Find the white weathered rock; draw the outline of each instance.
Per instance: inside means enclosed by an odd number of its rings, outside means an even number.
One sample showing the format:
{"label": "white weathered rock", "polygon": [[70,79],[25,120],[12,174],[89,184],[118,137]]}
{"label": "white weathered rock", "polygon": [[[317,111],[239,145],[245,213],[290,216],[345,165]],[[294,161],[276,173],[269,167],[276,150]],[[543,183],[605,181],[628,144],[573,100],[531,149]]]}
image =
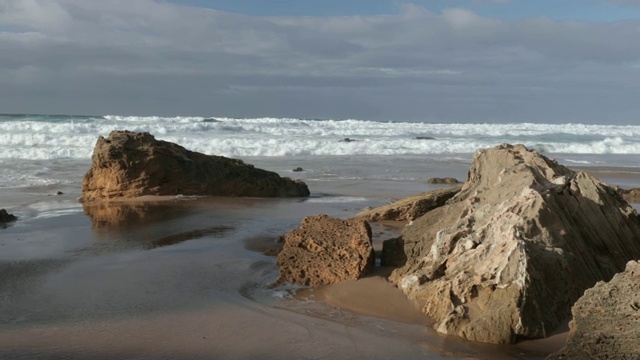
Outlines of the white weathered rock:
{"label": "white weathered rock", "polygon": [[521,145],[505,145],[482,150],[475,154],[468,180],[458,194],[445,205],[430,211],[407,227],[402,236],[407,260],[406,265],[392,273],[391,279],[411,298],[426,302],[422,312],[435,319],[438,332],[457,335],[470,340],[495,343],[510,343],[520,338],[543,338],[569,316],[570,307],[584,291],[600,280],[607,280],[622,270],[628,260],[640,257],[640,217],[612,188],[584,173],[574,172]]}

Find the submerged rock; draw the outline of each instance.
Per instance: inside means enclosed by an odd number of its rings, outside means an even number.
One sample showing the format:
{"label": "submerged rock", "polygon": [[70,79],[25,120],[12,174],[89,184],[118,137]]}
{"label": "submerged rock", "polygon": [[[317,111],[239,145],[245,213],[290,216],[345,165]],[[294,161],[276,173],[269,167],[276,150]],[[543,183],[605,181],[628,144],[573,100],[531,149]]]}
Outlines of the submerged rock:
{"label": "submerged rock", "polygon": [[304,197],[310,195],[307,186],[301,181],[281,177],[274,172],[258,169],[239,160],[193,152],[173,143],[157,140],[151,134],[125,131],[112,131],[108,138],[99,137],[94,149],[92,159],[92,166],[84,177],[81,201],[89,201],[105,199],[138,197],[145,195],[199,195],[265,197]]}
{"label": "submerged rock", "polygon": [[0,225],[4,225],[10,222],[16,221],[17,219],[17,217],[12,214],[10,214],[5,210],[7,209],[0,209]]}
{"label": "submerged rock", "polygon": [[343,220],[323,215],[307,217],[303,219],[299,228],[293,230],[284,236],[284,244],[282,249],[278,254],[277,263],[280,268],[280,274],[277,283],[290,283],[308,286],[316,286],[336,283],[346,280],[358,279],[373,269],[375,260],[372,242],[371,228],[367,222],[362,220]]}
{"label": "submerged rock", "polygon": [[621,360],[640,359],[640,262],[632,261],[627,264],[625,271],[614,276],[612,280],[607,283],[599,282],[592,288],[585,291],[584,295],[578,300],[572,308],[573,319],[570,323],[570,331],[567,345],[559,351],[551,355],[548,359],[602,359]]}
{"label": "submerged rock", "polygon": [[445,177],[447,178],[432,178],[428,179],[427,183],[430,184],[456,184],[460,183],[457,179],[449,177]]}
{"label": "submerged rock", "polygon": [[441,333],[457,335],[470,340],[494,343],[513,343],[518,338],[543,338],[569,316],[571,306],[585,290],[601,280],[609,280],[614,274],[623,270],[627,261],[640,257],[640,218],[633,208],[614,190],[586,173],[574,172],[523,146],[507,144],[476,152],[468,179],[458,194],[442,206],[430,211],[407,227],[402,235],[407,262],[403,267],[395,270],[390,277],[410,298],[424,302],[423,312],[436,321],[435,328]]}
{"label": "submerged rock", "polygon": [[417,195],[411,196],[390,204],[366,210],[357,215],[356,218],[361,218],[370,221],[381,221],[385,220],[404,221],[411,221],[421,216],[434,209],[442,206],[450,199],[460,191],[461,187],[439,189],[422,193]]}

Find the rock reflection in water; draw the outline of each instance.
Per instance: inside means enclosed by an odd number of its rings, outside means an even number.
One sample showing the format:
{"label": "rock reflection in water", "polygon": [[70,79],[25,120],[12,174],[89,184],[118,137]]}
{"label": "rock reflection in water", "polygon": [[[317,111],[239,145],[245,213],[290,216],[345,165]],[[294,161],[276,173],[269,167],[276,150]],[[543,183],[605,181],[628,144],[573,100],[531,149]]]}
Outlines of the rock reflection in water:
{"label": "rock reflection in water", "polygon": [[178,206],[177,202],[163,201],[154,202],[148,201],[141,201],[139,202],[109,202],[93,204],[83,204],[83,211],[92,220],[92,229],[97,232],[107,231],[111,232],[116,231],[127,231],[132,228],[170,220],[187,214],[189,211],[188,207],[182,206]]}
{"label": "rock reflection in water", "polygon": [[91,204],[82,205],[84,212],[91,220],[93,230],[98,242],[87,249],[81,251],[108,252],[136,248],[148,249],[177,244],[185,241],[208,237],[222,237],[227,235],[233,228],[229,226],[216,224],[208,218],[206,222],[191,217],[195,216],[197,207],[190,202],[180,201],[142,201],[138,202],[118,202]]}

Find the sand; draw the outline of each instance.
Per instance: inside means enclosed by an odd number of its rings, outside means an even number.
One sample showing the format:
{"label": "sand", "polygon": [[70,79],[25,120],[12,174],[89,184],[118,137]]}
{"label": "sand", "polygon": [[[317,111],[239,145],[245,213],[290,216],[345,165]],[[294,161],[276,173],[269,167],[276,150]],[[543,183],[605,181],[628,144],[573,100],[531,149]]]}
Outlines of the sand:
{"label": "sand", "polygon": [[[0,359],[213,359],[257,358],[262,359],[298,358],[311,359],[411,358],[420,359],[541,359],[562,346],[567,329],[561,329],[550,338],[506,346],[479,344],[437,334],[418,310],[420,305],[412,303],[384,278],[390,269],[378,268],[375,274],[363,279],[311,290],[292,287],[269,288],[277,273],[274,257],[264,255],[265,250],[278,247],[277,238],[298,225],[303,216],[325,213],[339,218],[355,215],[362,207],[375,206],[430,189],[419,180],[400,182],[395,180],[327,181],[318,179],[308,181],[313,193],[310,199],[265,199],[175,198],[103,204],[84,207],[75,201],[79,193],[78,183],[64,184],[63,195],[56,195],[57,187],[24,188],[17,190],[0,189],[0,199],[22,218],[0,234]],[[383,223],[372,226],[378,251],[382,240],[396,236],[402,229],[402,223]],[[459,176],[467,169],[443,167],[444,171],[424,176]],[[640,178],[613,172],[606,175],[631,185]]]}

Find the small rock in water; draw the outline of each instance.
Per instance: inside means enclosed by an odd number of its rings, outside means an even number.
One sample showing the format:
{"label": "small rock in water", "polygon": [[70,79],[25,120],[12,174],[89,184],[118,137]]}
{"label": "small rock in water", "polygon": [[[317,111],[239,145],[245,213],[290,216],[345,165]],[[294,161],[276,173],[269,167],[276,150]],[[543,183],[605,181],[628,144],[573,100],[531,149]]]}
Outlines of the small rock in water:
{"label": "small rock in water", "polygon": [[449,177],[445,178],[431,178],[427,180],[428,184],[458,184],[459,182],[457,179]]}
{"label": "small rock in water", "polygon": [[294,172],[301,172],[305,170],[301,167],[297,167],[292,170]]}
{"label": "small rock in water", "polygon": [[354,142],[358,140],[353,139],[346,137],[348,138],[344,138],[343,140],[340,140],[340,142]]}
{"label": "small rock in water", "polygon": [[16,221],[17,219],[17,217],[12,214],[10,214],[4,209],[0,209],[0,224],[5,224],[9,222]]}
{"label": "small rock in water", "polygon": [[416,139],[419,140],[435,140],[435,138],[427,136],[417,136]]}
{"label": "small rock in water", "polygon": [[62,195],[65,194],[61,191],[57,191],[56,195]]}

